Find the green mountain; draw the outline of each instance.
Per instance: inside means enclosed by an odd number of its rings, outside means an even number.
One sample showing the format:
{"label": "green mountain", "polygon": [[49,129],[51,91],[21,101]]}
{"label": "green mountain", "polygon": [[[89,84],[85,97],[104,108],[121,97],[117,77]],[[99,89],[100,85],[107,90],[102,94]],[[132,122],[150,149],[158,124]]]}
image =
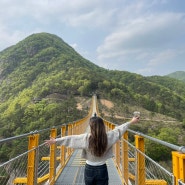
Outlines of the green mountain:
{"label": "green mountain", "polygon": [[[43,106],[43,115],[39,115],[39,119],[43,119],[46,124],[51,119],[52,124],[56,124],[61,119],[56,110],[61,102],[59,101],[48,103],[48,99],[54,96],[59,99],[72,100],[68,97],[83,96],[91,96],[93,92],[98,92],[101,97],[105,97],[125,104],[138,105],[150,111],[164,114],[182,120],[185,115],[184,111],[185,105],[185,91],[184,84],[174,79],[156,76],[152,77],[144,77],[140,75],[131,73],[125,71],[107,70],[100,67],[83,58],[71,47],[60,38],[54,35],[46,33],[41,33],[37,34],[33,34],[17,44],[6,49],[0,53],[0,80],[1,84],[0,91],[0,124],[5,125],[10,124],[13,131],[21,125],[32,125],[24,131],[32,130],[39,125],[38,115],[34,115]],[[46,118],[47,111],[50,112],[50,119]],[[31,111],[33,111],[33,118],[30,118]],[[36,100],[37,104],[34,103]]]}
{"label": "green mountain", "polygon": [[176,72],[168,74],[167,76],[173,78],[180,80],[184,82],[185,82],[185,71],[176,71]]}
{"label": "green mountain", "polygon": [[[167,77],[161,77],[157,76],[149,77],[144,77],[140,75],[123,71],[111,70],[107,70],[96,65],[80,56],[77,52],[60,38],[55,35],[44,33],[39,33],[30,36],[16,44],[0,52],[0,128],[0,138],[5,138],[40,129],[46,128],[79,119],[85,116],[90,105],[90,100],[93,93],[97,93],[99,99],[106,99],[112,101],[116,106],[112,109],[106,109],[111,115],[115,114],[126,117],[130,117],[135,108],[151,112],[152,115],[157,114],[169,116],[182,122],[185,116],[185,88],[184,83],[178,80]],[[11,146],[2,146],[5,148],[0,151],[0,158],[5,159],[8,153],[16,153],[20,146],[10,150]],[[103,106],[100,101],[99,108],[101,114],[105,116],[105,110],[103,110]],[[81,103],[82,109],[77,108],[78,103]],[[143,117],[146,116],[142,112]]]}
{"label": "green mountain", "polygon": [[[12,130],[19,124],[29,125],[34,121],[27,115],[31,108],[35,111],[35,106],[42,106],[39,104],[43,104],[44,108],[48,108],[49,104],[47,98],[51,98],[52,94],[58,97],[66,97],[85,96],[91,96],[93,92],[98,92],[100,96],[119,101],[126,104],[134,105],[138,105],[150,111],[168,115],[175,118],[182,120],[185,114],[184,112],[185,104],[185,89],[183,83],[176,80],[172,80],[167,77],[161,77],[157,76],[151,77],[144,77],[140,75],[131,73],[125,71],[107,70],[100,67],[83,58],[71,47],[60,38],[54,35],[46,33],[40,33],[38,34],[33,34],[17,44],[6,49],[0,53],[0,79],[1,83],[0,92],[0,106],[1,126],[8,122],[8,123],[13,125]],[[58,120],[52,120],[52,125],[61,118],[60,115]],[[56,106],[60,102],[51,102]],[[33,126],[25,130],[34,129],[34,126]],[[45,117],[44,121],[49,122]],[[37,101],[36,105],[32,102]],[[38,104],[38,100],[42,100]],[[20,118],[16,118],[19,114]],[[37,115],[34,119],[37,120]]]}

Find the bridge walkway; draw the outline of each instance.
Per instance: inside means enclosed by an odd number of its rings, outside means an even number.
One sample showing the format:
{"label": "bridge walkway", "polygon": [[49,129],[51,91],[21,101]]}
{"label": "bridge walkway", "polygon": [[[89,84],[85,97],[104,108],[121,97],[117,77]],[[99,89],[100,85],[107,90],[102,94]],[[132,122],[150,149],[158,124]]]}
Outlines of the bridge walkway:
{"label": "bridge walkway", "polygon": [[[84,180],[84,173],[85,163],[86,163],[85,159],[81,158],[81,154],[82,150],[80,148],[79,150],[75,150],[72,155],[67,164],[60,175],[55,183],[55,185],[85,185]],[[109,184],[114,185],[122,185],[122,183],[119,173],[118,175],[118,171],[114,162],[113,159],[108,159],[106,162],[108,170],[109,178]],[[88,132],[90,131],[90,127],[88,126],[86,130],[86,132]],[[96,112],[95,108],[92,112]],[[86,121],[89,122],[89,120]]]}
{"label": "bridge walkway", "polygon": [[[85,160],[81,158],[81,150],[75,150],[73,154],[62,172],[55,183],[55,185],[85,185],[84,180],[84,176]],[[106,163],[108,168],[109,178],[109,184],[114,185],[122,185],[122,183],[113,159],[109,159]]]}

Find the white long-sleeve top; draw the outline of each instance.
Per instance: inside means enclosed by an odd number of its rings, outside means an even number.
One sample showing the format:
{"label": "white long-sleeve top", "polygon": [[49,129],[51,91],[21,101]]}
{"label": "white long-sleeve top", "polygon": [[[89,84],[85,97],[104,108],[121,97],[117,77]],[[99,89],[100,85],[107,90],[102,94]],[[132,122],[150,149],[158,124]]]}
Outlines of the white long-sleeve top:
{"label": "white long-sleeve top", "polygon": [[112,130],[107,132],[108,145],[106,150],[103,156],[99,157],[92,155],[88,148],[89,143],[89,139],[90,133],[87,133],[78,135],[74,135],[66,136],[59,138],[56,139],[57,144],[60,145],[65,145],[66,147],[70,147],[76,149],[82,149],[82,153],[81,157],[84,158],[89,161],[94,162],[98,162],[105,161],[109,158],[113,157],[113,146],[122,136],[129,126],[130,125],[130,121],[126,123],[121,125]]}

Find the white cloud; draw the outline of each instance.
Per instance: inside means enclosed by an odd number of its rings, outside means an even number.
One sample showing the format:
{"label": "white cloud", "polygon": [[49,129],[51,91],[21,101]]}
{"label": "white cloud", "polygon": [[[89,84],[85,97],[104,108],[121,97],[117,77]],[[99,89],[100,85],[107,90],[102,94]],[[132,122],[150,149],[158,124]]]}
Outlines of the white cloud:
{"label": "white cloud", "polygon": [[167,50],[157,53],[157,55],[155,56],[152,57],[154,58],[151,58],[147,65],[151,67],[155,67],[161,65],[161,64],[165,65],[164,64],[169,62],[169,61],[173,60],[177,53],[176,50]]}
{"label": "white cloud", "polygon": [[0,36],[0,40],[1,40],[0,44],[0,48],[5,48],[11,46],[12,44],[16,44],[18,42],[23,38],[27,36],[28,35],[26,35],[19,31],[16,31],[11,34],[10,34],[4,30],[5,31],[1,31]]}
{"label": "white cloud", "polygon": [[77,43],[74,43],[69,45],[74,48],[74,50],[81,54],[83,57],[88,58],[88,56],[90,56],[89,52],[87,50],[83,50],[85,49],[79,47]]}
{"label": "white cloud", "polygon": [[[134,19],[123,26],[117,27],[116,30],[106,37],[104,41],[97,49],[98,59],[98,63],[102,64],[104,60],[107,63],[113,61],[118,64],[129,62],[143,62],[143,60],[147,62],[150,61],[149,66],[155,63],[160,63],[171,60],[175,56],[175,52],[177,52],[177,48],[173,44],[183,36],[185,36],[184,14],[176,13],[162,13],[160,14],[152,14],[145,17],[141,15],[140,17]],[[112,64],[112,65],[114,69],[114,64]],[[146,70],[150,71],[149,69]]]}
{"label": "white cloud", "polygon": [[72,47],[76,50],[78,47],[77,43],[72,43],[74,44],[70,44],[71,46]]}
{"label": "white cloud", "polygon": [[166,45],[167,42],[174,41],[174,39],[179,38],[179,36],[181,36],[185,34],[185,26],[183,18],[185,14],[176,14],[166,13],[162,14],[151,15],[148,17],[143,17],[137,18],[132,21],[123,27],[122,26],[106,37],[103,44],[98,48],[98,52],[106,51],[108,50],[126,49],[130,49],[154,48],[162,45]]}

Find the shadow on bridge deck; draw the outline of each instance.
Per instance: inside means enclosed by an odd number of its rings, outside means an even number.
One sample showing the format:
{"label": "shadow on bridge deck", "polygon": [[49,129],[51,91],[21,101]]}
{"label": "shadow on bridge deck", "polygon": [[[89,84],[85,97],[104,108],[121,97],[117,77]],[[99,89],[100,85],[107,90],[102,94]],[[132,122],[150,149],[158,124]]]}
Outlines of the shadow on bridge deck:
{"label": "shadow on bridge deck", "polygon": [[[66,166],[60,175],[55,183],[55,185],[85,185],[84,180],[84,172],[85,160],[81,158],[81,150],[75,150],[73,154],[68,162]],[[109,177],[109,184],[112,185],[122,185],[122,183],[115,165],[113,159],[110,159],[106,161],[108,169]]]}

